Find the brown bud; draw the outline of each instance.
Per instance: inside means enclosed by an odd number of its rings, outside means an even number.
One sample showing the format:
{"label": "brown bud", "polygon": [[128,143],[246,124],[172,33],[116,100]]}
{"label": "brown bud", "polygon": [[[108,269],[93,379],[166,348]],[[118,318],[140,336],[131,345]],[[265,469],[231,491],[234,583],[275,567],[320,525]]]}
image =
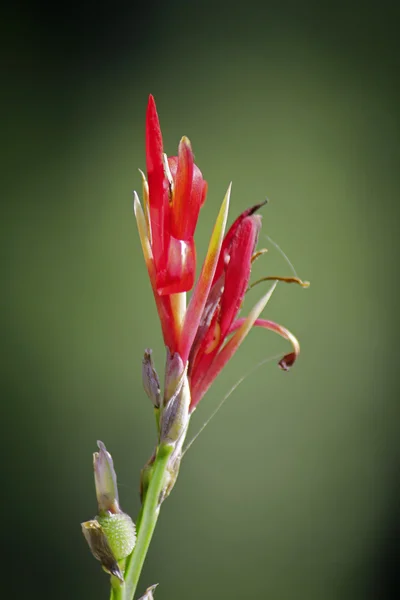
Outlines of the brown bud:
{"label": "brown bud", "polygon": [[158,376],[153,363],[152,356],[151,358],[152,350],[150,349],[146,349],[144,355],[142,363],[142,377],[144,389],[149,398],[152,402],[155,408],[159,408],[161,403],[160,384]]}
{"label": "brown bud", "polygon": [[105,571],[115,576],[123,583],[124,579],[116,559],[111,549],[107,538],[100,524],[97,520],[91,520],[81,524],[83,534],[87,542],[94,557],[100,561]]}

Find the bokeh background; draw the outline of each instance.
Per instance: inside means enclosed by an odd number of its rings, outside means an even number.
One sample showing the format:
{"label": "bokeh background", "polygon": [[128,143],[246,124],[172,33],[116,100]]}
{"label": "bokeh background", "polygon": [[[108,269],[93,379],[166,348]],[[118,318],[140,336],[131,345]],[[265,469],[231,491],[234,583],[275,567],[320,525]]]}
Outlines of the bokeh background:
{"label": "bokeh background", "polygon": [[[159,581],[157,599],[252,598],[284,600],[350,600],[399,597],[399,481],[397,348],[399,179],[398,3],[325,2],[188,2],[175,0],[137,4],[31,2],[10,4],[3,14],[2,213],[1,225],[4,256],[2,327],[2,503],[3,591],[8,598],[107,599],[108,580],[86,547],[79,523],[96,515],[91,461],[97,438],[103,440],[113,455],[118,474],[122,507],[134,517],[138,511],[138,476],[154,445],[153,413],[140,385],[143,348],[152,347],[158,368],[162,373],[164,350],[132,211],[132,190],[142,188],[137,167],[144,168],[144,118],[148,92],[156,95],[167,154],[175,154],[181,135],[188,134],[209,187],[208,201],[202,212],[197,237],[200,258],[204,255],[211,228],[229,181],[233,179],[231,217],[268,196],[271,203],[263,209],[264,231],[288,253],[300,276],[313,282],[308,290],[280,284],[265,314],[292,329],[302,343],[302,354],[295,368],[286,375],[272,361],[256,371],[233,395],[186,455],[177,487],[164,505],[139,590]],[[192,421],[190,439],[236,380],[260,360],[288,350],[286,343],[273,334],[256,330],[204,399]],[[286,261],[265,237],[259,241],[270,253],[257,263],[255,276],[291,273]],[[247,309],[267,286],[249,292]]]}

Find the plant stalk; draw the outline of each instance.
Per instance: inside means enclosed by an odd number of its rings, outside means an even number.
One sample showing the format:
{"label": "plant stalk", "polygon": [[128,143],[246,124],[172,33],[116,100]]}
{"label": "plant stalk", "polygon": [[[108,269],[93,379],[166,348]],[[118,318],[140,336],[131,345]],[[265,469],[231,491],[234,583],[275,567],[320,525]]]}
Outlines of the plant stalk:
{"label": "plant stalk", "polygon": [[115,588],[113,588],[110,600],[133,600],[142,569],[148,550],[158,518],[160,508],[159,499],[165,484],[165,477],[169,459],[173,450],[173,446],[160,446],[158,449],[149,486],[146,492],[144,501],[141,512],[141,516],[137,537],[136,545],[132,553],[127,560],[124,576],[125,582],[120,588],[121,593]]}

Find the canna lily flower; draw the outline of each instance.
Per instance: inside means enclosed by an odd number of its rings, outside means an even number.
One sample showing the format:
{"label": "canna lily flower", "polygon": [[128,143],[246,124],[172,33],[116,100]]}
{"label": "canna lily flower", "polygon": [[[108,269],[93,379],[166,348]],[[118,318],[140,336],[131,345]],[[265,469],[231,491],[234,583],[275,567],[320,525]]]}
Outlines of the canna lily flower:
{"label": "canna lily flower", "polygon": [[[146,125],[146,155],[148,184],[143,174],[144,211],[135,192],[134,207],[143,251],[155,299],[170,360],[179,359],[180,368],[175,370],[173,379],[182,385],[183,377],[187,377],[190,393],[189,413],[193,411],[214,380],[239,347],[253,326],[258,326],[278,333],[292,344],[293,350],[278,363],[286,371],[293,365],[299,353],[299,342],[289,331],[274,322],[258,318],[274,290],[279,279],[305,284],[295,278],[267,277],[274,280],[272,287],[256,304],[246,318],[237,318],[248,287],[262,217],[255,213],[264,203],[249,208],[238,217],[224,237],[231,190],[229,186],[216,221],[205,260],[196,284],[195,280],[196,255],[194,235],[200,209],[205,199],[207,185],[194,161],[191,143],[184,136],[179,145],[177,157],[167,157],[163,152],[162,136],[154,99],[150,96],[147,110]],[[186,292],[193,289],[190,301],[186,308]],[[171,381],[166,381],[166,387],[171,387]],[[169,393],[163,403],[168,403]]]}

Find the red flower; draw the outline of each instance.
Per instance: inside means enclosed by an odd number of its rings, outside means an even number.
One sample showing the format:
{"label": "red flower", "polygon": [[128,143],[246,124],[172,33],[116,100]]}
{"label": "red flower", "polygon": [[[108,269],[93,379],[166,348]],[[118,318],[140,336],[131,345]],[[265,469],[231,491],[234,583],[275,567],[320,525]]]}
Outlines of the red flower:
{"label": "red flower", "polygon": [[143,175],[144,213],[135,192],[135,211],[144,254],[162,326],[164,339],[170,355],[178,354],[188,374],[191,396],[190,410],[194,409],[215,378],[235,352],[254,324],[277,332],[292,343],[294,350],[280,361],[280,366],[286,370],[293,364],[299,352],[299,344],[292,334],[278,324],[258,318],[276,286],[276,281],[270,290],[255,306],[246,318],[237,319],[249,282],[252,260],[261,224],[261,217],[255,213],[263,204],[254,206],[241,214],[224,237],[230,194],[229,186],[214,227],[207,255],[188,307],[186,309],[186,294],[194,285],[196,258],[194,234],[201,206],[205,199],[207,185],[194,162],[189,140],[184,136],[179,144],[178,157],[167,157],[163,153],[162,137],[154,100],[150,95],[147,112],[146,127],[146,148],[148,185]]}
{"label": "red flower", "polygon": [[193,287],[195,274],[196,262],[194,235],[200,209],[205,199],[207,186],[198,167],[194,163],[193,154],[189,140],[184,136],[180,142],[177,157],[166,157],[163,153],[162,137],[154,99],[150,95],[146,118],[146,157],[148,178],[150,227],[152,236],[152,248],[156,271],[156,288],[159,295],[166,295],[189,291]]}

